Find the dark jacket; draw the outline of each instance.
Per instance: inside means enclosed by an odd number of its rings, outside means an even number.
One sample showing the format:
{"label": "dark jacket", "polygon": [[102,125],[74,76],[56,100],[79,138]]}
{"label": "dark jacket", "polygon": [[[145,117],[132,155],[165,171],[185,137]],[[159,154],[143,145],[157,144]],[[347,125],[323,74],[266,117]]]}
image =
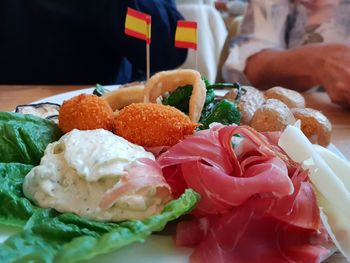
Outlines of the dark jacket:
{"label": "dark jacket", "polygon": [[176,9],[174,0],[0,0],[0,83],[5,84],[93,84],[98,83],[103,84],[124,83],[145,77],[145,42],[125,35],[124,30],[127,6],[152,15],[151,72],[175,68],[186,59],[187,50],[174,48],[174,38],[177,20],[183,19]]}

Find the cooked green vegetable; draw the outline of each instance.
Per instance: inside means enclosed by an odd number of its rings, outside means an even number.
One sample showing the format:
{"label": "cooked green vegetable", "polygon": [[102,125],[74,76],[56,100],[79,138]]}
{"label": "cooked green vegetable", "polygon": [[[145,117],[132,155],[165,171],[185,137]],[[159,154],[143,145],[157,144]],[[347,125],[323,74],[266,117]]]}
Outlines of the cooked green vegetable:
{"label": "cooked green vegetable", "polygon": [[[207,91],[206,92],[206,98],[204,106],[202,111],[200,123],[203,125],[198,128],[201,129],[208,129],[210,123],[214,122],[218,122],[227,125],[235,123],[238,124],[240,123],[240,113],[235,103],[227,101],[221,102],[215,102],[215,89],[226,89],[230,88],[237,89],[237,95],[236,100],[239,100],[241,96],[245,91],[240,84],[236,83],[222,83],[210,84],[208,80],[202,77],[202,78],[205,83]],[[189,101],[193,88],[191,84],[186,86],[180,87],[163,100],[163,104],[173,106],[187,114],[189,110]]]}
{"label": "cooked green vegetable", "polygon": [[[187,85],[178,88],[167,97],[161,102],[165,105],[169,105],[174,107],[178,109],[187,114],[188,114],[189,110],[189,101],[192,93],[193,87],[192,85]],[[205,106],[214,101],[215,97],[215,92],[212,88],[208,88],[210,85],[209,81],[204,77],[202,77],[207,89],[206,94]]]}
{"label": "cooked green vegetable", "polygon": [[239,124],[240,122],[240,112],[236,104],[228,100],[224,99],[215,104],[211,112],[208,113],[205,117],[200,120],[201,125],[198,129],[208,129],[210,124],[214,122],[217,122],[226,125],[234,124]]}
{"label": "cooked green vegetable", "polygon": [[62,134],[57,125],[50,121],[31,115],[25,115],[17,113],[4,112],[0,112],[0,162],[8,163],[13,162],[36,165],[39,164],[41,158],[47,145],[52,142],[58,140]]}
{"label": "cooked green vegetable", "polygon": [[239,83],[216,83],[209,85],[208,88],[215,89],[226,89],[233,88],[237,89],[241,86],[240,85]]}
{"label": "cooked green vegetable", "polygon": [[169,203],[161,214],[150,217],[144,220],[133,220],[125,221],[119,224],[98,222],[81,218],[73,214],[59,214],[51,209],[40,209],[33,214],[22,232],[11,237],[0,245],[0,256],[1,262],[30,262],[31,260],[37,262],[75,262],[89,259],[100,254],[111,252],[134,242],[143,242],[152,232],[162,230],[166,223],[179,217],[182,215],[191,211],[199,199],[198,194],[193,191],[188,189],[180,198]]}
{"label": "cooked green vegetable", "polygon": [[104,88],[105,87],[99,84],[96,84],[96,88],[93,90],[93,94],[98,96],[100,97],[109,92],[111,92],[108,89]]}
{"label": "cooked green vegetable", "polygon": [[0,163],[0,224],[5,225],[9,225],[13,226],[22,227],[26,224],[27,220],[30,218],[37,208],[31,204],[29,200],[25,198],[22,192],[22,188],[23,180],[26,174],[31,170],[33,166],[29,165],[14,163]]}
{"label": "cooked green vegetable", "polygon": [[185,85],[187,86],[180,87],[178,88],[162,101],[164,105],[169,105],[175,107],[181,111],[185,113],[189,113],[189,100],[192,93],[193,86],[191,85]]}
{"label": "cooked green vegetable", "polygon": [[204,107],[205,107],[211,103],[214,102],[215,98],[215,90],[210,88],[211,89],[207,88],[206,95],[206,97]]}

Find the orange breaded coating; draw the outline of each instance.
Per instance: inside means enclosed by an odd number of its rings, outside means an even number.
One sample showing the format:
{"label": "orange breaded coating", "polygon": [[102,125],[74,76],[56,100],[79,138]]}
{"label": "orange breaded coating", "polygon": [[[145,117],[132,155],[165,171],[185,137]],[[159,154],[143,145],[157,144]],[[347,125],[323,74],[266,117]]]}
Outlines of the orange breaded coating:
{"label": "orange breaded coating", "polygon": [[113,125],[114,114],[111,108],[107,102],[95,95],[85,94],[81,94],[63,102],[63,103],[59,111],[59,126],[61,130],[65,133],[67,133],[74,129],[85,130],[92,130],[101,128],[112,131]]}
{"label": "orange breaded coating", "polygon": [[122,109],[115,119],[114,132],[118,135],[133,143],[146,147],[163,146],[171,146],[183,139],[185,135],[193,134],[194,130],[198,125],[190,120],[189,117],[174,107],[152,103],[134,103]]}

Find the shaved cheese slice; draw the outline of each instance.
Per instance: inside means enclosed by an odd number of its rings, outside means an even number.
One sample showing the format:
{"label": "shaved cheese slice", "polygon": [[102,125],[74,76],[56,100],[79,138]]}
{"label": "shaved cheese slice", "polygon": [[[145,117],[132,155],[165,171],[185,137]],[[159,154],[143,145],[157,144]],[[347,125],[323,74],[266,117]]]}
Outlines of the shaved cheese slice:
{"label": "shaved cheese slice", "polygon": [[318,153],[326,162],[330,168],[334,171],[335,175],[343,182],[348,191],[350,191],[350,162],[338,156],[329,150],[319,145],[314,144],[316,145],[313,145],[314,148]]}
{"label": "shaved cheese slice", "polygon": [[309,178],[316,189],[316,193],[319,205],[323,209],[324,215],[322,219],[326,225],[327,229],[335,244],[345,257],[350,261],[350,187],[349,162],[340,159],[339,157],[335,156],[326,149],[315,148],[301,131],[301,130],[294,126],[288,126],[282,134],[279,140],[279,146],[295,161],[301,163],[304,168],[310,170]]}
{"label": "shaved cheese slice", "polygon": [[350,230],[349,232],[350,219],[344,215],[342,210],[337,209],[329,202],[321,195],[323,194],[318,193],[317,196],[319,200],[323,207],[320,214],[322,222],[328,233],[332,239],[334,243],[341,253],[346,257],[348,261],[350,261],[348,248],[350,247]]}

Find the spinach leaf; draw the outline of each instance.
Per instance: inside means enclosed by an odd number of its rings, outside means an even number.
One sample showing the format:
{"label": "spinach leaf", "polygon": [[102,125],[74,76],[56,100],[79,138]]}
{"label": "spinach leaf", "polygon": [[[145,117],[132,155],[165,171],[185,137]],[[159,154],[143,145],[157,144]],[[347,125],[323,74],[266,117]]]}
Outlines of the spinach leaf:
{"label": "spinach leaf", "polygon": [[50,121],[31,115],[25,115],[16,113],[4,112],[0,112],[0,162],[8,163],[13,162],[36,165],[39,164],[41,158],[47,145],[52,142],[58,140],[62,134],[57,125]]}
{"label": "spinach leaf", "polygon": [[32,169],[31,165],[20,164],[16,163],[0,163],[0,224],[14,226],[18,227],[22,227],[26,224],[27,220],[31,217],[37,208],[27,199],[23,196],[22,189],[23,180],[26,174]]}
{"label": "spinach leaf", "polygon": [[[169,97],[164,98],[163,102],[161,102],[165,105],[169,105],[174,107],[187,114],[188,114],[189,110],[189,101],[192,93],[193,87],[192,85],[187,85],[185,86],[179,87],[168,96]],[[206,94],[205,107],[210,103],[214,101],[215,97],[215,93],[214,89],[210,88],[210,84],[208,80],[204,77],[202,75],[202,80],[204,81],[206,88]]]}
{"label": "spinach leaf", "polygon": [[226,99],[223,99],[215,104],[210,112],[207,113],[199,122],[203,125],[199,127],[200,130],[207,129],[208,129],[210,124],[215,122],[220,123],[225,125],[238,124],[240,123],[241,115],[239,110],[236,104]]}
{"label": "spinach leaf", "polygon": [[181,111],[187,114],[188,114],[189,110],[189,100],[192,93],[193,87],[192,85],[188,85],[180,87],[179,87],[172,93],[161,102],[165,105],[169,105],[175,107]]}

